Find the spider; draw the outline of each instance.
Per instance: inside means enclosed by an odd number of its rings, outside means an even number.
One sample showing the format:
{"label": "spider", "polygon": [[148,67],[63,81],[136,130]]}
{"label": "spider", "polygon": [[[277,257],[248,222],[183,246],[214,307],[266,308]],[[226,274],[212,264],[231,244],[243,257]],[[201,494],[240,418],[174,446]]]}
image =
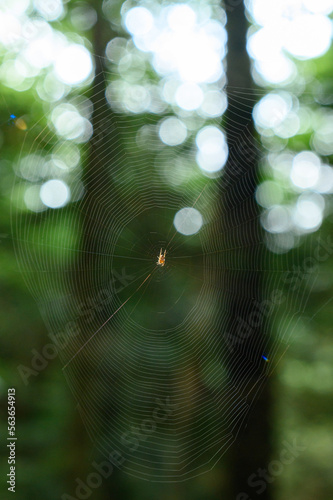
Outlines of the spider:
{"label": "spider", "polygon": [[164,266],[165,264],[166,249],[163,254],[162,252],[162,248],[161,248],[159,256],[156,258],[158,258],[157,265]]}

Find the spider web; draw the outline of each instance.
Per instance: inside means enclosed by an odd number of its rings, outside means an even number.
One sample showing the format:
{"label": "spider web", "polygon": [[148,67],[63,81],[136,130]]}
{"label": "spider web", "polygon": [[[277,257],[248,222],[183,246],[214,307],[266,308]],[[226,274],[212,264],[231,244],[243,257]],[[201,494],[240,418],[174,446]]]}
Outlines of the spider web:
{"label": "spider web", "polygon": [[[252,395],[259,391],[277,365],[289,341],[292,325],[289,313],[294,304],[283,302],[283,315],[271,295],[283,288],[282,278],[297,258],[297,252],[289,257],[262,253],[263,237],[248,240],[244,245],[260,255],[256,269],[244,266],[239,248],[235,244],[235,235],[249,223],[249,216],[222,231],[223,198],[233,180],[227,175],[206,177],[195,165],[195,150],[188,146],[162,147],[155,128],[161,116],[151,114],[123,116],[105,104],[103,81],[110,75],[102,71],[100,82],[89,97],[94,105],[95,132],[92,140],[82,146],[83,163],[91,166],[73,169],[70,175],[72,202],[65,208],[34,213],[13,213],[13,229],[18,259],[29,289],[37,301],[64,367],[63,372],[76,400],[87,431],[99,450],[108,458],[115,454],[123,471],[139,478],[158,481],[182,481],[210,470],[233,443],[251,408]],[[251,311],[245,312],[249,299],[245,290],[238,317],[255,314],[265,333],[259,346],[251,334],[251,323],[236,337],[228,331],[227,320],[231,283],[240,273],[249,271],[249,279],[260,279],[269,302],[255,303]],[[59,138],[45,123],[44,118],[30,129],[27,145],[22,147],[22,154],[52,153],[59,145]],[[179,233],[174,226],[174,215],[185,206],[200,211],[204,224],[198,233],[188,236]],[[229,95],[229,108],[245,107],[249,93],[246,89],[234,89]],[[247,162],[246,149],[241,151],[238,144],[229,144],[229,158],[242,156]],[[308,296],[301,287],[294,292],[295,301],[304,309]],[[167,249],[166,266],[155,265],[160,249]],[[42,170],[44,160],[35,156],[34,172]],[[259,153],[260,148],[254,137],[245,130],[245,140],[254,141]],[[79,108],[85,100],[79,95],[71,102]],[[236,380],[230,377],[227,366],[235,366]],[[254,366],[248,381],[244,367]],[[235,139],[239,140],[239,131],[234,130]],[[229,278],[222,279],[226,270]],[[220,120],[210,122],[219,126]]]}

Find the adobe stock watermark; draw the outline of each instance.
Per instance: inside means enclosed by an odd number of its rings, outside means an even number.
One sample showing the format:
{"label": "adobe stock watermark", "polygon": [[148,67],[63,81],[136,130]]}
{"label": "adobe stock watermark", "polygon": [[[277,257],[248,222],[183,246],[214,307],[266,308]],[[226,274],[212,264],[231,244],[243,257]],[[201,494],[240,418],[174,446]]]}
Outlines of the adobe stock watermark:
{"label": "adobe stock watermark", "polygon": [[102,144],[105,139],[110,135],[110,132],[114,132],[116,129],[115,125],[113,121],[109,115],[105,117],[98,121],[97,125],[94,128],[94,132],[90,142],[93,147],[97,147]]}
{"label": "adobe stock watermark", "polygon": [[16,367],[23,382],[27,386],[31,377],[35,377],[45,370],[51,361],[57,357],[61,351],[67,347],[70,341],[80,334],[79,321],[83,319],[87,325],[93,322],[96,317],[97,313],[101,311],[105,305],[111,302],[115,295],[123,290],[134,281],[135,276],[127,274],[125,267],[119,272],[113,269],[112,275],[107,287],[101,290],[95,295],[78,304],[78,313],[74,320],[69,321],[64,327],[64,331],[57,334],[49,333],[47,335],[52,341],[44,345],[41,350],[31,349],[32,355],[29,366],[20,364]]}
{"label": "adobe stock watermark", "polygon": [[287,284],[290,291],[296,291],[301,285],[306,277],[319,269],[319,264],[325,262],[333,253],[333,241],[330,235],[324,239],[321,237],[316,237],[317,244],[315,248],[312,256],[306,257],[303,261],[301,265],[295,265],[288,271],[284,274],[283,279],[284,283]]}
{"label": "adobe stock watermark", "polygon": [[125,457],[115,450],[109,454],[108,460],[105,460],[99,463],[95,462],[92,462],[92,472],[89,473],[84,480],[77,478],[75,480],[76,485],[75,490],[75,496],[65,493],[61,495],[61,500],[84,500],[89,499],[94,490],[95,490],[101,486],[104,480],[108,479],[112,475],[115,466],[120,469],[125,461]]}
{"label": "adobe stock watermark", "polygon": [[225,343],[229,351],[233,352],[237,344],[241,344],[255,332],[255,331],[272,312],[274,306],[282,304],[284,302],[285,298],[282,290],[274,290],[271,294],[269,298],[260,302],[255,300],[253,302],[253,307],[250,313],[246,319],[239,316],[236,319],[236,326],[235,333],[232,334],[228,332],[224,332]]}
{"label": "adobe stock watermark", "polygon": [[[260,302],[254,300],[252,309],[246,319],[239,316],[236,319],[236,326],[234,334],[227,332],[224,333],[225,344],[230,352],[234,351],[236,345],[242,344],[245,340],[249,338],[262,323],[266,319],[272,314],[274,307],[280,305],[286,301],[287,297],[281,289],[277,289],[271,292],[270,297]],[[306,257],[303,261],[301,265],[293,265],[291,269],[285,272],[282,276],[282,283],[288,286],[288,292],[294,292],[300,288],[305,279],[319,269],[319,263],[325,262],[333,253],[333,240],[330,235],[325,239],[318,237],[316,238],[317,244],[311,257]]]}
{"label": "adobe stock watermark", "polygon": [[147,441],[148,436],[154,433],[159,423],[164,422],[178,409],[179,405],[171,402],[169,396],[166,397],[164,402],[159,399],[155,399],[156,406],[152,412],[151,418],[146,419],[141,422],[140,426],[132,426],[130,431],[124,433],[121,438],[122,444],[127,447],[130,452],[135,452],[139,447],[141,442]]}
{"label": "adobe stock watermark", "polygon": [[[284,441],[282,443],[283,447],[281,451],[278,459],[271,460],[266,468],[260,468],[248,477],[247,483],[250,488],[252,488],[256,495],[260,495],[267,489],[268,485],[274,482],[276,478],[280,476],[284,471],[286,466],[294,462],[307,447],[306,445],[297,442],[295,437],[291,443]],[[241,492],[236,496],[236,500],[252,500],[251,495],[245,492]]]}
{"label": "adobe stock watermark", "polygon": [[155,400],[156,406],[152,412],[151,417],[143,420],[139,426],[132,426],[130,431],[125,433],[121,437],[121,443],[128,449],[128,453],[121,453],[118,451],[114,451],[109,455],[108,459],[99,463],[95,462],[91,463],[93,469],[84,480],[76,478],[75,496],[65,493],[61,496],[61,500],[87,500],[92,495],[93,491],[100,487],[104,480],[108,479],[112,474],[115,466],[120,470],[125,464],[129,454],[137,451],[141,443],[145,441],[156,429],[159,423],[166,422],[180,405],[172,402],[168,395],[164,400],[157,398]]}

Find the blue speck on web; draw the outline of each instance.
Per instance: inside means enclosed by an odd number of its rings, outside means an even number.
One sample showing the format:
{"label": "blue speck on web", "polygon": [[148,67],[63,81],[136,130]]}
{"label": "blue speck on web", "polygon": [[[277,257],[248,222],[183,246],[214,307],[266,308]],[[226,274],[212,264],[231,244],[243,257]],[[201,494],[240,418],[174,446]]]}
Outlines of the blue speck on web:
{"label": "blue speck on web", "polygon": [[270,360],[264,355],[262,355],[262,358],[267,362]]}
{"label": "blue speck on web", "polygon": [[10,115],[10,119],[15,119],[16,117],[16,115],[12,114]]}

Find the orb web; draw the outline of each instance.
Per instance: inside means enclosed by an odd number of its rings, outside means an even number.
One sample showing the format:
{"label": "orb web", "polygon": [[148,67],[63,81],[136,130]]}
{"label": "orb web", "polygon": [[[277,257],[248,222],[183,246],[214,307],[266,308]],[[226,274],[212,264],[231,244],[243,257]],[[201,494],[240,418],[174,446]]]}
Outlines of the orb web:
{"label": "orb web", "polygon": [[[65,205],[52,199],[48,208],[33,212],[12,214],[17,256],[28,286],[38,303],[64,367],[63,373],[72,391],[87,431],[99,450],[107,457],[116,456],[123,471],[136,477],[156,481],[182,481],[210,470],[233,443],[251,408],[249,395],[259,391],[280,360],[293,327],[289,313],[294,304],[284,301],[282,316],[276,295],[283,288],[282,279],[291,268],[293,256],[260,253],[264,237],[249,239],[246,244],[252,252],[262,255],[255,269],[246,267],[235,244],[237,234],[249,221],[247,216],[222,231],[223,198],[233,179],[222,170],[218,174],[203,172],[196,164],[197,149],[177,142],[177,137],[169,133],[170,145],[164,144],[159,135],[159,116],[152,114],[124,116],[116,111],[117,103],[106,104],[102,78],[101,83],[88,98],[93,102],[94,135],[81,145],[82,168],[73,168],[68,179],[71,201]],[[261,279],[268,302],[253,305],[253,323],[259,319],[265,332],[262,345],[242,341],[242,337],[233,338],[227,330],[226,320],[232,282],[243,271]],[[73,150],[71,141],[61,141],[58,134],[48,126],[43,119],[29,130],[27,145],[23,145],[21,156],[34,159],[28,167],[30,178],[39,180],[47,154],[54,161],[60,146],[65,156],[72,158]],[[245,89],[230,89],[228,106],[232,108],[245,107],[250,92]],[[247,160],[246,150],[231,142],[239,138],[239,131],[232,128],[228,156]],[[304,309],[307,300],[302,287],[294,289],[294,301]],[[165,267],[156,266],[160,249],[167,251]],[[255,136],[244,131],[245,141],[253,141],[260,154],[260,148]],[[71,104],[80,107],[84,102],[84,94],[74,97]],[[245,368],[252,364],[254,376],[244,380]],[[185,210],[184,218],[176,230],[175,216]],[[211,119],[208,126],[221,130],[219,120]],[[238,385],[226,369],[233,365],[233,375],[242,382]],[[202,226],[195,217],[189,222],[194,210],[202,217]],[[99,75],[108,81],[109,73]]]}

